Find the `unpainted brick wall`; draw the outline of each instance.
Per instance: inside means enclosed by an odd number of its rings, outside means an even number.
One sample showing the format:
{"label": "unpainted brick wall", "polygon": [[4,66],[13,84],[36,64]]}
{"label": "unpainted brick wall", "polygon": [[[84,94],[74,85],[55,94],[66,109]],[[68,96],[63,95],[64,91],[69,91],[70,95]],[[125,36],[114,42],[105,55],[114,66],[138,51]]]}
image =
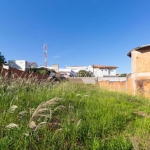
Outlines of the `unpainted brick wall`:
{"label": "unpainted brick wall", "polygon": [[100,81],[99,84],[100,87],[105,88],[112,91],[124,92],[128,94],[130,94],[141,95],[145,97],[150,98],[150,77],[140,77],[135,80],[134,78],[130,76],[129,78],[128,76],[126,81],[119,82],[119,81],[114,82],[106,81]]}
{"label": "unpainted brick wall", "polygon": [[141,95],[146,97],[150,98],[150,79],[144,79],[142,80],[136,80],[136,92]]}
{"label": "unpainted brick wall", "polygon": [[144,48],[143,48],[137,51],[133,51],[132,53],[133,57],[132,55],[133,62],[132,62],[135,67],[135,70],[131,73],[139,73],[150,72],[150,66],[149,68],[150,64],[150,58],[149,60],[150,56],[150,47],[146,47]]}
{"label": "unpainted brick wall", "polygon": [[134,78],[132,77],[127,77],[126,83],[127,87],[127,93],[130,94],[134,94]]}
{"label": "unpainted brick wall", "polygon": [[19,77],[28,79],[29,78],[35,78],[39,80],[44,80],[48,79],[49,76],[47,75],[43,75],[35,73],[30,73],[23,71],[13,68],[11,68],[8,70],[1,67],[0,68],[0,75],[5,76],[9,78],[13,77],[14,78],[19,78]]}
{"label": "unpainted brick wall", "polygon": [[108,81],[101,81],[99,82],[99,86],[110,90],[113,91],[115,91],[126,92],[127,88],[126,90],[126,81],[113,81],[113,82],[106,80]]}

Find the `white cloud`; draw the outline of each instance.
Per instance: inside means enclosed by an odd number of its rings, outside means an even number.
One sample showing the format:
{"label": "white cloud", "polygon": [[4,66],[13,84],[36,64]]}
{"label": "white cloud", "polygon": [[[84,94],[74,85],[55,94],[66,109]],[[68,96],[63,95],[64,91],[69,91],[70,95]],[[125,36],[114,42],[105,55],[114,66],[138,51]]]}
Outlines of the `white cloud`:
{"label": "white cloud", "polygon": [[54,58],[55,59],[56,59],[60,57],[61,56],[57,55],[52,57]]}

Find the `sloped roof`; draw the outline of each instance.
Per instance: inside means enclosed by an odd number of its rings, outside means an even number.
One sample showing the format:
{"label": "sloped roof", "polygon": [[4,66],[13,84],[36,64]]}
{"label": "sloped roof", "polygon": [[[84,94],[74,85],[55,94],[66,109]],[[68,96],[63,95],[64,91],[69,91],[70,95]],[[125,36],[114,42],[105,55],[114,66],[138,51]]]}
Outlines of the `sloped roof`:
{"label": "sloped roof", "polygon": [[92,65],[93,68],[106,69],[115,69],[119,67],[113,66],[108,66],[96,65]]}
{"label": "sloped roof", "polygon": [[70,67],[86,67],[84,66],[67,66]]}
{"label": "sloped roof", "polygon": [[148,45],[143,45],[135,48],[130,51],[127,55],[127,56],[131,57],[131,53],[133,50],[137,51],[143,48],[150,47],[150,44],[146,44]]}

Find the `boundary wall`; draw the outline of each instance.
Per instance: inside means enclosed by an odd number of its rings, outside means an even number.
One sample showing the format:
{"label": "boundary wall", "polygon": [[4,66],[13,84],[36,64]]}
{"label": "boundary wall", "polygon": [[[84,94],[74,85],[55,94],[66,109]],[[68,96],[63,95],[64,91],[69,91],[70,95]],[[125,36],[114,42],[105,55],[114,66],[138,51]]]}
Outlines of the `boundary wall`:
{"label": "boundary wall", "polygon": [[40,81],[41,80],[47,80],[49,77],[49,75],[43,75],[35,73],[29,73],[24,71],[18,70],[19,69],[9,67],[9,69],[5,69],[2,67],[0,67],[0,75],[9,79],[12,78],[23,78],[27,79],[31,78],[35,78]]}
{"label": "boundary wall", "polygon": [[98,79],[95,77],[69,77],[68,80],[74,83],[78,83],[91,84],[97,84],[98,83]]}
{"label": "boundary wall", "polygon": [[[128,94],[144,96],[145,97],[150,98],[150,76],[140,76],[136,77],[135,75],[128,75],[126,78],[126,80],[120,80],[118,77],[118,81],[106,80],[105,79],[101,80],[98,81],[98,83],[101,88],[105,88],[111,91],[123,92]],[[117,78],[115,79],[117,80]]]}

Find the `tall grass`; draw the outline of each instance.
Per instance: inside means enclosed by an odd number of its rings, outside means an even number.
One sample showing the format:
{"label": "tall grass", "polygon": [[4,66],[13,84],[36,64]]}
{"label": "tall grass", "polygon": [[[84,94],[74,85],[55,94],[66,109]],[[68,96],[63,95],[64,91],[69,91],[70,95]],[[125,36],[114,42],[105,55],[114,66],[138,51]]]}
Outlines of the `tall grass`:
{"label": "tall grass", "polygon": [[93,85],[75,84],[67,82],[63,82],[59,84],[53,84],[49,82],[44,82],[39,83],[34,79],[25,80],[20,78],[18,79],[13,79],[9,82],[3,77],[1,77],[0,82],[0,149],[5,150],[13,149],[14,150],[50,150],[48,149],[55,150],[89,150],[87,149],[96,150],[113,150],[150,149],[149,139],[150,141],[150,116],[149,101],[143,98],[136,97],[114,92],[110,92]]}

